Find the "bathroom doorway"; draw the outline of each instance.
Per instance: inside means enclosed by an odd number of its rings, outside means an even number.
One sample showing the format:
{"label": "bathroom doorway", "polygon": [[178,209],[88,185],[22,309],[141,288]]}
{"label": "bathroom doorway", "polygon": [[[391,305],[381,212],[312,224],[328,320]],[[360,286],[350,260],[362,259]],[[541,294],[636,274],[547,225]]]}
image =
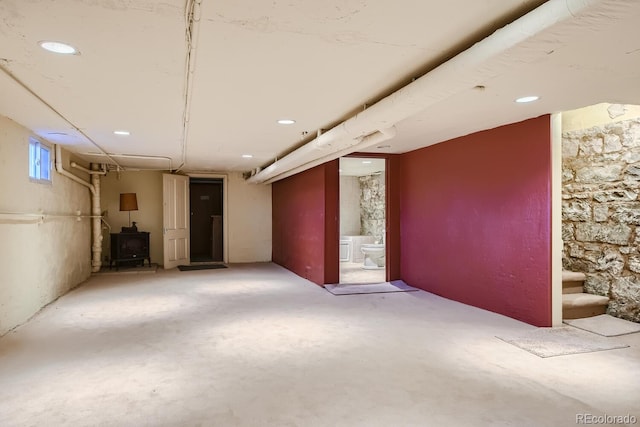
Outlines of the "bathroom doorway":
{"label": "bathroom doorway", "polygon": [[340,283],[351,284],[378,283],[387,281],[386,262],[386,159],[382,158],[356,157],[342,157],[340,161],[339,171],[340,179],[340,234],[339,249]]}

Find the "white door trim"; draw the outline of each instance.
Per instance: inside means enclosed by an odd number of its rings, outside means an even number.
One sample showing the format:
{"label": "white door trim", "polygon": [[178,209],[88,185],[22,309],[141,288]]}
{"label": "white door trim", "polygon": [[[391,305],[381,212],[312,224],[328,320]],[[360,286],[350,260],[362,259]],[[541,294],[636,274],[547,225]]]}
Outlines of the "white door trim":
{"label": "white door trim", "polygon": [[562,326],[562,262],[563,249],[562,230],[562,113],[553,113],[550,118],[551,138],[551,232],[551,292],[552,326]]}

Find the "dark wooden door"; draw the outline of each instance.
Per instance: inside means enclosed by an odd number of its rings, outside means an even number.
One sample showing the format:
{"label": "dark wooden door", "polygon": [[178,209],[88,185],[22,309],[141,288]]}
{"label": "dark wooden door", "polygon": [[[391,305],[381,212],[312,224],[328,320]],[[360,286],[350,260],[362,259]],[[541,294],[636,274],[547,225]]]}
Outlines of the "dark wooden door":
{"label": "dark wooden door", "polygon": [[[219,242],[219,246],[221,249],[223,236],[220,229],[215,234],[214,231],[212,217],[222,216],[222,182],[198,182],[191,182],[190,189],[191,225],[190,231],[191,235],[191,261],[223,261],[221,251],[214,250]],[[214,243],[214,236],[216,240]]]}

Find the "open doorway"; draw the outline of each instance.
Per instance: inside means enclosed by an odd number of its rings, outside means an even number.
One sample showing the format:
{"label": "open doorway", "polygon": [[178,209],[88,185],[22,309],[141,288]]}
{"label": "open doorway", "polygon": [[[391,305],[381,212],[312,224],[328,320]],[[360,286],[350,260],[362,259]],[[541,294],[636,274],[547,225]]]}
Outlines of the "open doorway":
{"label": "open doorway", "polygon": [[190,243],[191,263],[224,262],[223,209],[223,178],[191,178],[189,183],[190,197]]}
{"label": "open doorway", "polygon": [[[555,213],[561,220],[562,247],[557,251],[556,260],[561,258],[562,278],[562,320],[572,320],[589,317],[601,317],[605,314],[640,323],[640,309],[637,303],[640,287],[640,257],[638,249],[640,240],[640,105],[600,103],[575,110],[563,112],[561,122],[561,159],[556,172],[560,188],[557,192],[558,206]],[[593,324],[606,320],[594,319]]]}
{"label": "open doorway", "polygon": [[379,158],[344,157],[340,159],[340,234],[339,249],[340,283],[350,284],[379,283],[386,281],[386,227],[386,160]]}

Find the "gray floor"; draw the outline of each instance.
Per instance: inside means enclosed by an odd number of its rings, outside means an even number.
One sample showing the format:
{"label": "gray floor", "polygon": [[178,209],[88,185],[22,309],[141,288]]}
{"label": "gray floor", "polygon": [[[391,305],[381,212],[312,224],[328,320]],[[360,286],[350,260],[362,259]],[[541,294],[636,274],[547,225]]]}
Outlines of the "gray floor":
{"label": "gray floor", "polygon": [[630,348],[542,359],[498,339],[494,335],[531,329],[530,325],[422,292],[336,296],[272,264],[233,265],[228,270],[159,271],[155,274],[99,275],[44,309],[35,318],[0,339],[0,425],[5,426],[313,426],[570,426],[576,424],[576,414],[640,416],[640,334],[608,338],[629,344]]}

